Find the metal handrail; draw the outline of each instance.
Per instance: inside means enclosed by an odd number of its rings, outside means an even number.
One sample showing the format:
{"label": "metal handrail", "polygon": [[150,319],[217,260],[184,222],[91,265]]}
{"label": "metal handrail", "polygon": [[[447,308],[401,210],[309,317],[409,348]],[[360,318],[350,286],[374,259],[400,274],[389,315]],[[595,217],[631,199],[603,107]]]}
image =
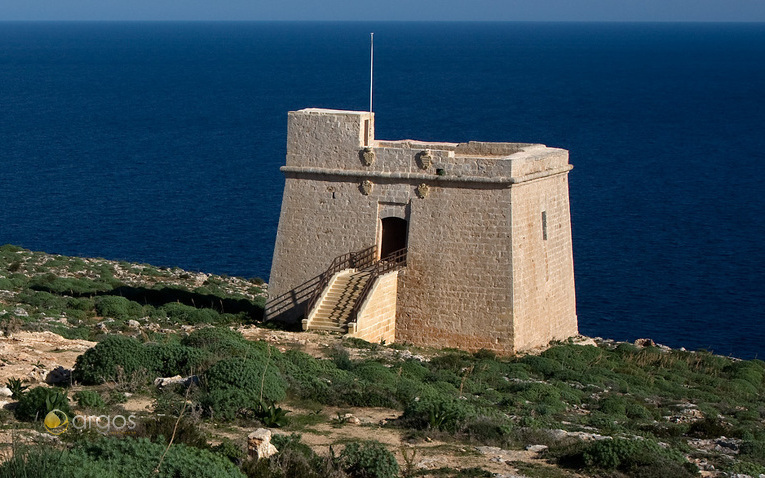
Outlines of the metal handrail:
{"label": "metal handrail", "polygon": [[373,285],[378,277],[390,271],[406,266],[407,254],[407,248],[403,248],[389,254],[384,258],[374,263],[370,269],[371,275],[362,289],[352,308],[349,316],[350,322],[356,322],[360,308],[371,291]]}
{"label": "metal handrail", "polygon": [[373,245],[357,252],[349,252],[339,256],[334,259],[326,271],[319,276],[319,280],[310,298],[306,303],[305,316],[307,318],[334,274],[346,269],[354,268],[358,269],[367,267],[375,263],[377,246]]}

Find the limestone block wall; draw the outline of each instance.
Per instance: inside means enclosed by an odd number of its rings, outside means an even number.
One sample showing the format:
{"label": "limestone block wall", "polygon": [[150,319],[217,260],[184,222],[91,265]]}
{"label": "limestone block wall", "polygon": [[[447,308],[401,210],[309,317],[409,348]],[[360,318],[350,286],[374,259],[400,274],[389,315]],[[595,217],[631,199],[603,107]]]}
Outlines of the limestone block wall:
{"label": "limestone block wall", "polygon": [[[325,271],[334,257],[347,252],[360,250],[373,244],[376,236],[376,211],[367,204],[357,203],[356,198],[360,195],[357,182],[308,173],[292,174],[287,173],[269,283],[269,301],[265,316],[282,320],[296,320],[302,311],[301,307],[308,299],[318,275]],[[364,112],[345,112],[309,109],[290,113],[288,119],[287,165],[303,168],[319,167],[341,169],[358,168],[360,161],[359,152],[374,136],[373,114]]]}
{"label": "limestone block wall", "polygon": [[312,176],[287,176],[269,286],[269,294],[277,296],[287,292],[297,285],[325,271],[335,257],[348,252],[361,250],[375,243],[377,212],[373,203],[359,192],[358,184],[345,181],[328,181]]}
{"label": "limestone block wall", "polygon": [[486,187],[478,188],[459,187],[453,184],[433,184],[426,199],[414,198],[411,204],[411,218],[409,228],[409,251],[406,269],[400,274],[397,339],[421,345],[462,348],[472,350],[483,348],[509,353],[513,352],[512,293],[510,225],[510,195],[507,189]]}
{"label": "limestone block wall", "polygon": [[354,329],[349,331],[348,335],[374,343],[393,343],[396,337],[395,330],[396,323],[397,295],[398,271],[393,271],[379,277],[365,302],[361,306]]}
{"label": "limestone block wall", "polygon": [[288,113],[287,166],[317,167],[335,169],[350,169],[358,167],[360,162],[359,150],[372,143],[374,136],[374,117],[372,113],[317,109],[307,109]]}
{"label": "limestone block wall", "polygon": [[577,323],[574,287],[574,278],[567,174],[561,174],[544,180],[532,181],[512,186],[512,215],[513,291],[514,329],[513,334],[516,338],[516,349],[521,350],[535,347],[553,340],[567,338],[577,333]]}

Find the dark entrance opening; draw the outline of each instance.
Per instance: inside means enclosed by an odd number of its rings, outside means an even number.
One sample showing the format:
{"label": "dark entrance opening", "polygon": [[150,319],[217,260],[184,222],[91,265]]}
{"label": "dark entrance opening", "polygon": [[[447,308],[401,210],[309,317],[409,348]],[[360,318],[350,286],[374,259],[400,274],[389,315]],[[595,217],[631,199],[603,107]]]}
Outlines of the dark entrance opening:
{"label": "dark entrance opening", "polygon": [[382,235],[380,251],[380,257],[384,258],[394,252],[407,247],[407,229],[408,223],[406,220],[395,217],[390,217],[381,219],[382,225]]}

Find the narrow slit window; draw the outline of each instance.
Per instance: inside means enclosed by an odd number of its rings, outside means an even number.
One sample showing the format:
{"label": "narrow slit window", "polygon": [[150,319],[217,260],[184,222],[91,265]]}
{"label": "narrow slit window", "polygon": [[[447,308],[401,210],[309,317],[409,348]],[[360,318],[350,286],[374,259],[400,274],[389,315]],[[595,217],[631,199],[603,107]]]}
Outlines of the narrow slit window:
{"label": "narrow slit window", "polygon": [[542,215],[542,230],[543,240],[547,240],[548,238],[547,225],[547,212],[543,210]]}
{"label": "narrow slit window", "polygon": [[364,120],[364,146],[369,146],[370,140],[369,136],[370,134],[370,121],[368,120]]}

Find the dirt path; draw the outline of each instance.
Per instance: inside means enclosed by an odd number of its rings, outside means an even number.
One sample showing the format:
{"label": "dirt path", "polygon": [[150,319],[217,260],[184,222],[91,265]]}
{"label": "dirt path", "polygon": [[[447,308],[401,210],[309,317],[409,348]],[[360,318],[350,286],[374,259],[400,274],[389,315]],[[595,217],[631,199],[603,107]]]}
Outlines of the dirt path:
{"label": "dirt path", "polygon": [[[301,441],[318,453],[324,455],[329,454],[330,445],[336,454],[341,451],[345,443],[357,441],[375,440],[384,444],[395,453],[400,466],[404,469],[408,463],[417,470],[436,470],[442,468],[462,469],[479,468],[503,476],[520,476],[518,471],[510,462],[522,462],[542,468],[555,468],[538,457],[536,452],[521,450],[486,450],[482,452],[475,446],[451,443],[429,438],[414,442],[406,439],[402,430],[380,425],[385,422],[396,418],[400,415],[399,411],[383,408],[325,407],[320,411],[326,421],[297,429],[271,430],[276,434],[289,434],[295,432],[301,435]],[[254,429],[238,427],[227,427],[208,430],[219,439],[225,437],[239,443],[243,442]],[[295,408],[291,408],[292,415],[307,413],[311,411]],[[346,415],[354,417],[345,420]]]}

